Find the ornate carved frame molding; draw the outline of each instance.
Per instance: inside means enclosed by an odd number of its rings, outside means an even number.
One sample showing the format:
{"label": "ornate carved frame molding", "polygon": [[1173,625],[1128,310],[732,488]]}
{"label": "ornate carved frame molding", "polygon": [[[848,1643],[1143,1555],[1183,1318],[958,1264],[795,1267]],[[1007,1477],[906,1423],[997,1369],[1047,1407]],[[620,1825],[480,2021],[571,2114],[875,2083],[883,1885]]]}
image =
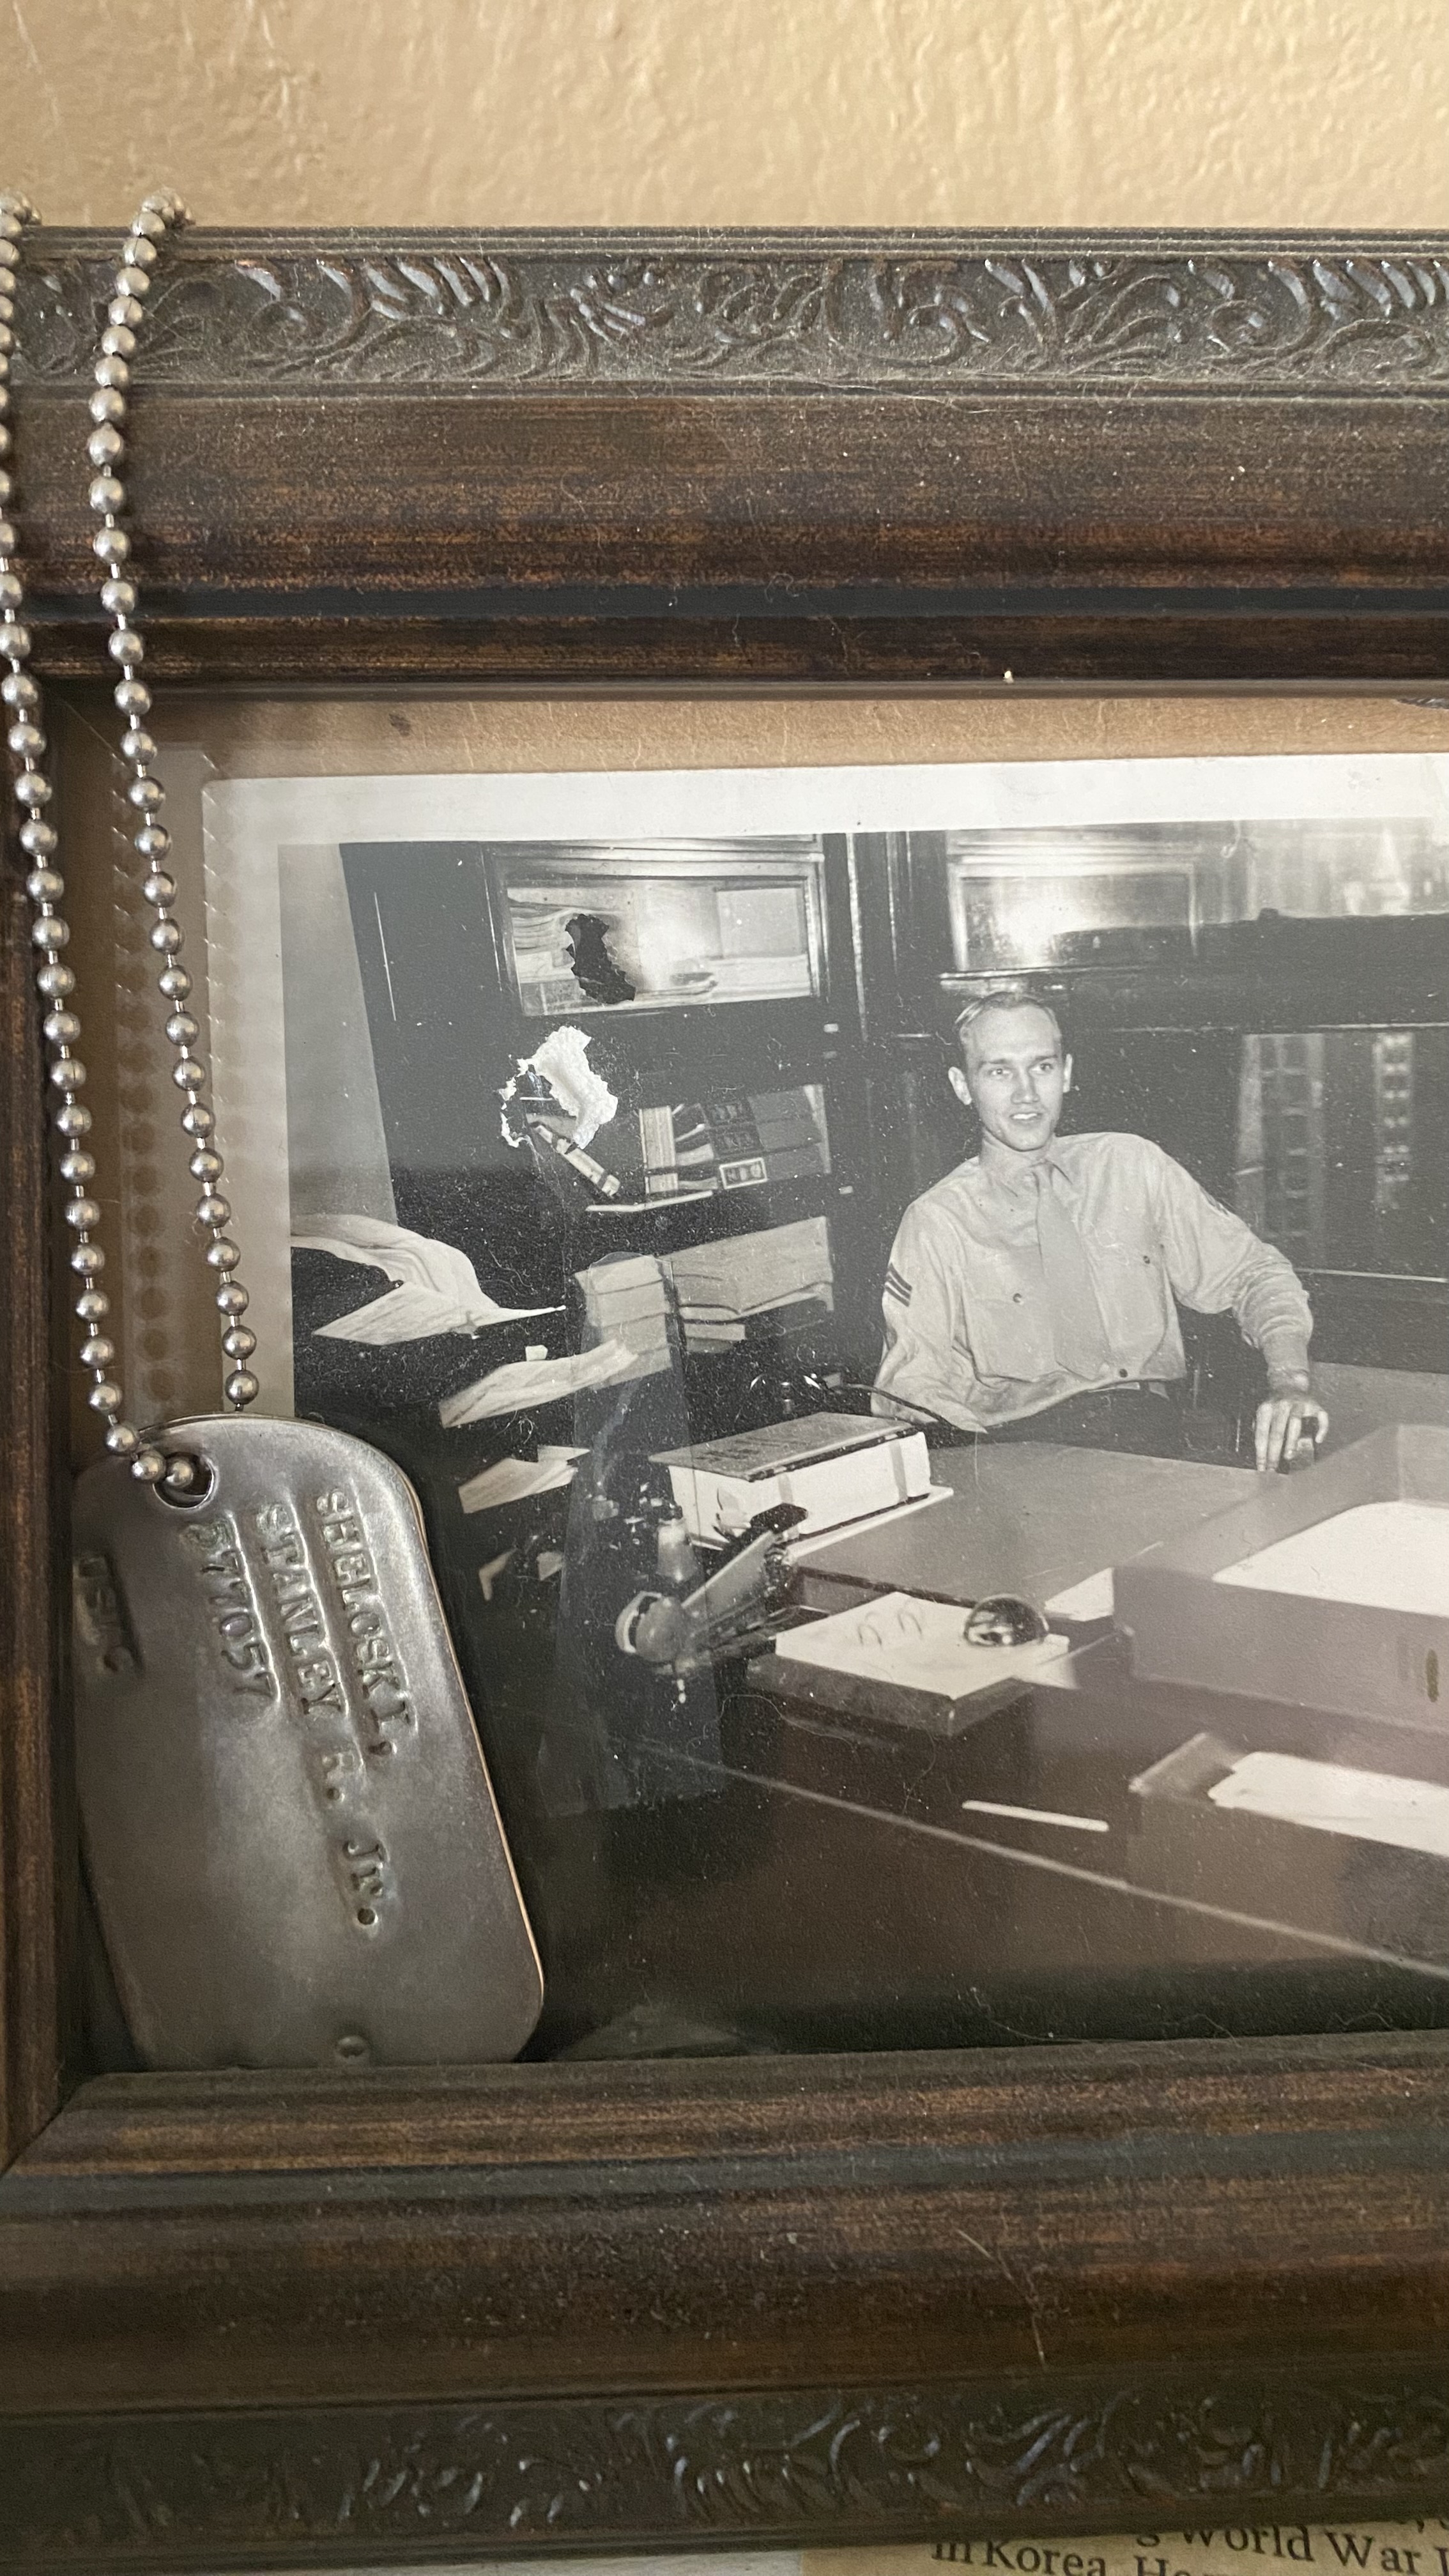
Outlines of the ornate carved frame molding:
{"label": "ornate carved frame molding", "polygon": [[[56,1636],[62,1554],[35,1058],[18,870],[7,870],[0,956],[0,1341],[12,1438],[0,1495],[0,2135],[0,2572],[334,2564],[492,2548],[885,2536],[1176,2519],[1231,2496],[1238,2515],[1442,2510],[1449,2501],[1449,2176],[1443,2135],[1449,2039],[1435,2033],[975,2055],[353,2076],[76,2079],[73,2043],[74,1838]],[[191,235],[157,296],[132,449],[159,671],[209,682],[1034,686],[1313,685],[1449,695],[1449,243],[1387,242],[334,237]],[[54,677],[93,669],[79,364],[103,274],[96,237],[44,234],[26,255],[19,434],[44,660]]]}
{"label": "ornate carved frame molding", "polygon": [[[280,246],[275,235],[185,236],[149,308],[146,378],[175,385],[286,390],[470,387],[570,390],[583,386],[883,390],[1134,385],[1197,391],[1431,391],[1449,381],[1449,259],[1409,240],[1240,240],[909,237],[886,246],[868,238],[669,236],[625,232],[602,244],[535,236],[340,236],[324,245]],[[84,236],[53,236],[23,313],[26,380],[38,385],[81,381],[108,289],[106,263]]]}
{"label": "ornate carved frame molding", "polygon": [[11,2564],[45,2566],[68,2550],[77,2564],[150,2570],[348,2564],[384,2550],[391,2557],[656,2547],[838,2545],[1045,2528],[1143,2531],[1173,2513],[1212,2520],[1270,2514],[1279,2527],[1374,2509],[1402,2516],[1443,2496],[1449,2403],[1435,2381],[1364,2374],[1350,2393],[1267,2376],[1205,2392],[1200,2382],[1053,2389],[1049,2400],[1027,2382],[984,2393],[925,2385],[882,2392],[816,2388],[784,2393],[354,2410],[333,2427],[280,2410],[160,2418],[131,2414],[62,2441],[17,2427]]}

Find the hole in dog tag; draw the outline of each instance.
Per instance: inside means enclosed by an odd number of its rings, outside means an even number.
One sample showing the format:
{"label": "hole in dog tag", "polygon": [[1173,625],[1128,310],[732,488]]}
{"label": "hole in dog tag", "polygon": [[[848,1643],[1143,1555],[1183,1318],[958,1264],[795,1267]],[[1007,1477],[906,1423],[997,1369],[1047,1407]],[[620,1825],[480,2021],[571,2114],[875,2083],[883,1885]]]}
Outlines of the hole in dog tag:
{"label": "hole in dog tag", "polygon": [[75,1498],[75,1654],[78,1784],[88,1877],[136,2049],[154,2067],[406,2064],[510,2059],[528,2038],[543,2000],[539,1964],[441,1609],[413,1488],[392,1461],[350,1436],[315,1424],[229,1416],[170,1425],[161,1444],[202,1460],[208,1472],[196,1502],[166,1496],[111,1459],[81,1476]]}

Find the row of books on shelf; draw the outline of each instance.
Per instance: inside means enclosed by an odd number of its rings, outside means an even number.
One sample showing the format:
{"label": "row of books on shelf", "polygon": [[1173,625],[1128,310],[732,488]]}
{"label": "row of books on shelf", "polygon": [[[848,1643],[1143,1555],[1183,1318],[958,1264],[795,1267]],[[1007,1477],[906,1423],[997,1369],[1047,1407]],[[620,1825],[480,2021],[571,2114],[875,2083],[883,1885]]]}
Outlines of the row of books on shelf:
{"label": "row of books on shelf", "polygon": [[719,1190],[824,1176],[830,1168],[823,1104],[818,1086],[798,1086],[778,1092],[728,1095],[709,1100],[641,1109],[638,1114],[643,1190],[650,1198],[666,1198],[704,1189]]}
{"label": "row of books on shelf", "polygon": [[559,1142],[557,1150],[592,1187],[599,1211],[621,1216],[663,1202],[700,1199],[723,1191],[824,1178],[831,1168],[823,1095],[817,1084],[766,1093],[741,1093],[622,1111],[594,1131],[586,1154]]}

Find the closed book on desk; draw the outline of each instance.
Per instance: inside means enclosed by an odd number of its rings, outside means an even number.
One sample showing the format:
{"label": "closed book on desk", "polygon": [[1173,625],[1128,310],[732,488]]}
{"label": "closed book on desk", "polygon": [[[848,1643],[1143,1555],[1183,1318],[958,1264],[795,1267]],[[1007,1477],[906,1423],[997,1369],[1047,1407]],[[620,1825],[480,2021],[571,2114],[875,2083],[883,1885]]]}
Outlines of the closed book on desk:
{"label": "closed book on desk", "polygon": [[800,1507],[807,1514],[797,1533],[808,1536],[925,1496],[930,1488],[930,1465],[923,1433],[848,1415],[818,1414],[662,1454],[654,1462],[668,1467],[673,1491],[692,1536],[714,1543],[746,1527],[756,1515],[782,1504]]}

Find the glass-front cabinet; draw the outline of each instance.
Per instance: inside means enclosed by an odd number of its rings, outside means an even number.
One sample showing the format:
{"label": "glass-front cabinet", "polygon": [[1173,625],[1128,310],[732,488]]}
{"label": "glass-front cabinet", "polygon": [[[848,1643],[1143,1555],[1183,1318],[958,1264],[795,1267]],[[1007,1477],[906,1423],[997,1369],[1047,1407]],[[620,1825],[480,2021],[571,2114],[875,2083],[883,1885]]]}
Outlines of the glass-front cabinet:
{"label": "glass-front cabinet", "polygon": [[693,1003],[759,1002],[819,995],[822,970],[822,848],[818,841],[801,839],[765,843],[589,844],[492,850],[487,859],[504,976],[526,1017],[545,1018],[599,1011],[670,1009]]}

